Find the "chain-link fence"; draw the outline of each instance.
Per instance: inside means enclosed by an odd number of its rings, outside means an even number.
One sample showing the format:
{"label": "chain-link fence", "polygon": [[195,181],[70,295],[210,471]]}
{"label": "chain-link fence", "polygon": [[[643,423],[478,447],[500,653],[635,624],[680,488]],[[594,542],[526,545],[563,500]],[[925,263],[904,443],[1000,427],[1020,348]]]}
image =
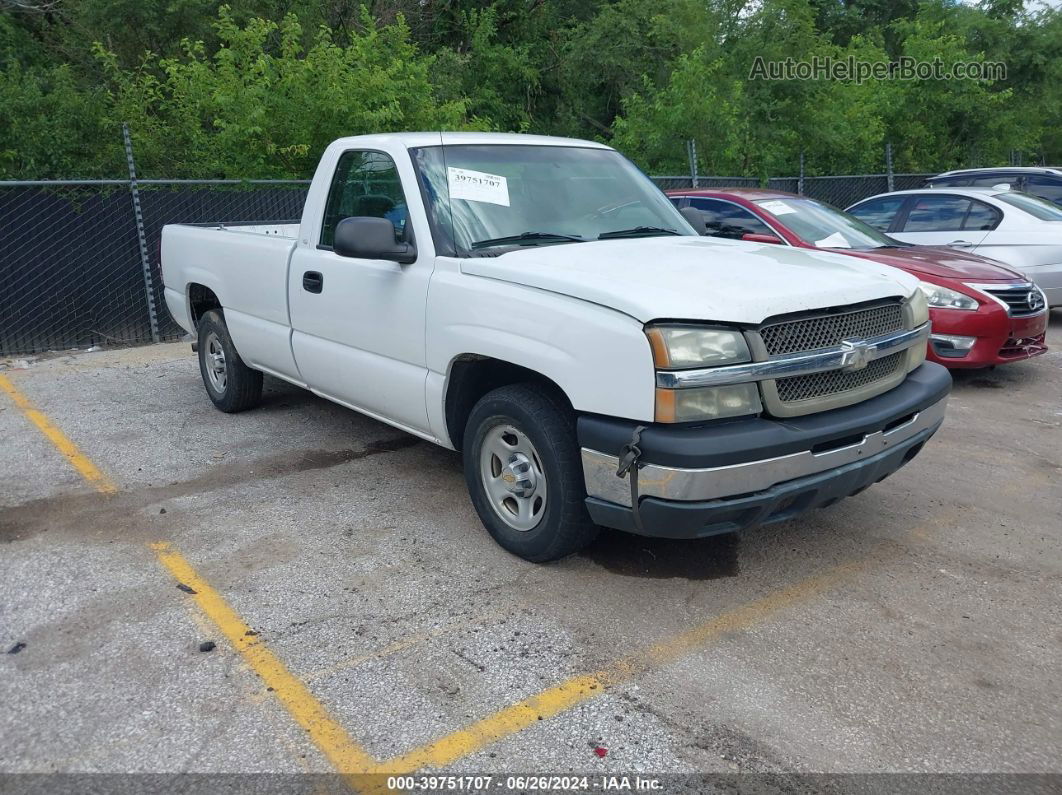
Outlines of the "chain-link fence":
{"label": "chain-link fence", "polygon": [[[92,181],[0,182],[0,356],[106,344],[128,344],[178,338],[182,332],[165,309],[159,259],[162,226],[174,223],[255,223],[298,220],[305,200],[308,181],[254,180],[183,181],[179,180],[100,180]],[[779,177],[762,182],[758,178],[706,176],[661,176],[652,178],[662,189],[689,188],[763,187],[805,195],[843,207],[868,196],[890,190],[887,174],[832,177]],[[894,175],[892,179],[894,190],[921,186],[928,175]]]}
{"label": "chain-link fence", "polygon": [[140,215],[138,219],[129,180],[0,183],[0,356],[106,344],[125,344],[177,338],[182,333],[164,308],[159,254],[162,226],[169,223],[268,222],[300,218],[308,181],[139,181]]}

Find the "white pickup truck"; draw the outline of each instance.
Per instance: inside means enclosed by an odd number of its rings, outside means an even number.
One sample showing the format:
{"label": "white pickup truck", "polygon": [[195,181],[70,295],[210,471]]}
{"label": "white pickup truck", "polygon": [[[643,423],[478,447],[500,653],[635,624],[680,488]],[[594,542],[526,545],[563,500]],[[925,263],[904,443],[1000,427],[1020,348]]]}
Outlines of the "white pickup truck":
{"label": "white pickup truck", "polygon": [[826,253],[700,236],[643,173],[611,147],[585,141],[509,134],[409,133],[343,138],[327,147],[309,190],[300,224],[165,226],[161,254],[167,304],[177,323],[197,336],[200,367],[208,396],[221,411],[241,411],[259,402],[264,372],[462,454],[473,506],[489,532],[505,549],[532,561],[556,560],[585,546],[603,526],[649,535],[691,539],[781,520],[859,492],[910,461],[941,424],[951,381],[946,369],[924,361],[929,328],[927,306],[914,278],[891,268]]}

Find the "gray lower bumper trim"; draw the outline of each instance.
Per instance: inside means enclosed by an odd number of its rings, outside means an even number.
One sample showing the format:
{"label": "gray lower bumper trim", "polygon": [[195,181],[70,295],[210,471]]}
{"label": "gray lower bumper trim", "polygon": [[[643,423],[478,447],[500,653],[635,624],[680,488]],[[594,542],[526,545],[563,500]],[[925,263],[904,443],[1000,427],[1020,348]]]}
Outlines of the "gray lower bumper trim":
{"label": "gray lower bumper trim", "polygon": [[[822,472],[872,456],[925,430],[936,427],[944,418],[946,398],[917,413],[902,425],[864,435],[861,441],[818,453],[808,450],[778,457],[713,468],[685,469],[647,464],[639,470],[639,495],[677,501],[702,501],[761,491],[782,482]],[[630,507],[630,486],[626,478],[617,478],[618,457],[583,447],[582,462],[588,496]]]}

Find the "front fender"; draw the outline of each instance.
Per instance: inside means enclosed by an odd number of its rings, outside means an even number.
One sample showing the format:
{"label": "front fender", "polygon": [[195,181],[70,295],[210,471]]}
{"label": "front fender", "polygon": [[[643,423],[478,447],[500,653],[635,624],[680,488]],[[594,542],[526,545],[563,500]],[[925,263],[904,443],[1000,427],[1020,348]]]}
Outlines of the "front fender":
{"label": "front fender", "polygon": [[494,280],[465,277],[456,272],[439,274],[437,270],[428,295],[426,353],[429,372],[429,415],[441,412],[452,363],[461,356],[474,355],[497,359],[534,371],[556,383],[564,392],[576,411],[647,421],[654,419],[654,368],[650,347],[640,322],[618,311],[569,297]]}

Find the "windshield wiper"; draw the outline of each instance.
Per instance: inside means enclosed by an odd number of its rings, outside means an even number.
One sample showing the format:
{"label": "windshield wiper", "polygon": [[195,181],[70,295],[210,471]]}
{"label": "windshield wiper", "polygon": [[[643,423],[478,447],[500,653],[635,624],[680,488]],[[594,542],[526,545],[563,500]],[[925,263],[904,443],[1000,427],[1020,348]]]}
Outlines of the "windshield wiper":
{"label": "windshield wiper", "polygon": [[599,240],[617,238],[646,236],[663,234],[676,235],[682,234],[675,229],[652,226],[638,226],[632,228],[601,233],[598,237]]}
{"label": "windshield wiper", "polygon": [[528,231],[519,234],[471,242],[471,248],[475,249],[508,244],[519,244],[536,241],[558,241],[585,242],[583,238],[576,236],[558,233]]}

